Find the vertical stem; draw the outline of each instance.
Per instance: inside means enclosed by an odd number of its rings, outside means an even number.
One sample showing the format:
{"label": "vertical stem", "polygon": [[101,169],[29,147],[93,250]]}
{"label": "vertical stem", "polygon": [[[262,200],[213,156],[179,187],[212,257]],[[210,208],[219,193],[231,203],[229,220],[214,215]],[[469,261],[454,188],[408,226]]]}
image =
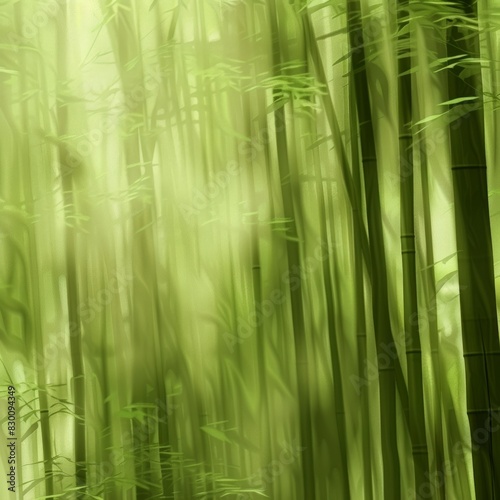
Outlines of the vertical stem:
{"label": "vertical stem", "polygon": [[[28,232],[27,236],[30,250],[29,254],[30,266],[30,304],[33,311],[33,335],[28,335],[27,339],[29,344],[33,340],[35,351],[35,361],[39,403],[45,485],[45,492],[47,496],[54,494],[53,466],[49,404],[46,382],[46,374],[43,332],[41,326],[41,313],[39,301],[39,296],[42,292],[40,287],[39,276],[37,236],[34,225],[30,224],[27,228]],[[19,146],[20,165],[24,166],[26,177],[23,184],[27,213],[35,214],[34,198],[31,169],[29,136],[25,132],[18,136]],[[24,16],[21,3],[14,5],[15,12],[16,26],[21,33]],[[30,121],[27,101],[22,107],[22,130],[27,132]],[[21,96],[28,91],[25,72],[21,71],[20,84]],[[27,68],[27,50],[19,47],[21,67]]]}
{"label": "vertical stem", "polygon": [[455,1],[454,6],[461,17],[449,27],[447,41],[448,57],[459,56],[466,57],[468,74],[462,75],[463,66],[458,64],[448,70],[449,100],[473,99],[472,105],[455,101],[449,112],[457,119],[450,125],[452,169],[455,209],[455,220],[458,255],[462,333],[465,365],[468,415],[472,440],[472,453],[476,498],[500,499],[500,434],[492,431],[491,419],[498,421],[500,414],[500,365],[499,361],[500,347],[498,332],[492,245],[488,196],[484,131],[480,57],[475,4],[470,1]]}
{"label": "vertical stem", "polygon": [[[291,306],[296,363],[296,370],[298,394],[300,439],[303,448],[302,463],[302,471],[304,498],[315,499],[315,486],[313,436],[311,425],[311,418],[309,394],[309,372],[304,314],[301,285],[301,266],[299,242],[291,239],[297,240],[297,221],[300,217],[300,207],[294,204],[294,195],[295,181],[288,152],[285,107],[279,107],[274,113],[278,161],[282,192],[284,217],[291,220],[287,243],[288,269],[288,280],[290,287]],[[283,48],[283,32],[278,25],[276,0],[270,0],[269,5],[272,39],[273,65],[276,76],[280,74],[281,52]],[[273,97],[276,104],[280,97],[275,93]]]}
{"label": "vertical stem", "polygon": [[[69,225],[68,220],[73,220],[71,224],[77,224],[75,217],[76,211],[74,192],[74,176],[80,176],[84,166],[81,162],[76,172],[67,173],[65,166],[72,164],[69,149],[61,142],[59,149],[64,205],[66,209],[65,243],[67,299],[70,333],[70,355],[73,374],[73,389],[75,420],[74,427],[75,473],[77,487],[81,488],[77,494],[77,498],[84,498],[83,488],[87,482],[86,455],[85,389],[84,366],[82,347],[82,334],[79,308],[80,304],[77,257],[77,230]],[[57,34],[59,47],[57,61],[58,77],[60,81],[66,82],[68,77],[67,64],[67,53],[65,49],[67,42],[67,7],[63,5],[58,24]],[[69,112],[67,104],[61,101],[57,107],[58,135],[63,136],[68,135],[69,125]]]}
{"label": "vertical stem", "polygon": [[[358,377],[360,382],[366,377],[365,370],[367,366],[367,342],[365,302],[363,260],[362,250],[360,242],[363,229],[361,215],[353,213],[353,228],[354,268],[356,293],[357,343],[358,365]],[[358,392],[360,400],[362,433],[363,465],[364,495],[366,500],[373,500],[373,487],[371,457],[371,436],[370,401],[367,384],[360,383]],[[353,92],[349,96],[349,110],[351,117],[351,141],[353,186],[360,198],[362,193],[361,170],[359,152],[359,143],[356,128],[358,124],[356,118],[356,107]],[[353,78],[351,74],[349,82],[353,86]],[[360,210],[356,207],[352,207],[353,212]]]}
{"label": "vertical stem", "polygon": [[400,466],[398,452],[397,435],[395,367],[398,361],[391,355],[384,353],[383,347],[392,346],[392,351],[396,352],[389,314],[388,289],[378,175],[378,165],[366,67],[361,9],[359,0],[347,0],[348,27],[351,49],[352,69],[354,73],[354,90],[356,98],[363,169],[368,227],[371,255],[372,285],[373,285],[372,300],[373,318],[379,359],[387,360],[384,367],[380,362],[378,367],[379,373],[382,453],[384,478],[384,499],[399,500],[401,493]]}
{"label": "vertical stem", "polygon": [[410,436],[412,445],[416,498],[420,498],[423,485],[427,484],[429,466],[425,419],[420,335],[418,318],[415,233],[413,144],[411,129],[413,115],[412,106],[412,89],[411,60],[409,50],[411,39],[406,16],[410,16],[409,0],[399,0],[398,5],[398,75],[399,133],[401,220],[401,244],[403,272],[404,323],[408,374],[409,410]]}

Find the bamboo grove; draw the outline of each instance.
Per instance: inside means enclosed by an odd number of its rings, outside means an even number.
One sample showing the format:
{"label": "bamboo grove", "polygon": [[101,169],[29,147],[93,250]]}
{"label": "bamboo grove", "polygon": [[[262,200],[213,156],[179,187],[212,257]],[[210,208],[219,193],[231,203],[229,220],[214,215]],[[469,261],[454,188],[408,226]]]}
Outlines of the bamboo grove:
{"label": "bamboo grove", "polygon": [[0,499],[256,499],[297,500],[500,499],[500,352],[496,280],[500,272],[500,214],[499,2],[458,0],[3,0],[0,9],[0,303],[2,478],[8,474],[9,391],[16,390],[16,438],[15,494],[3,479]]}

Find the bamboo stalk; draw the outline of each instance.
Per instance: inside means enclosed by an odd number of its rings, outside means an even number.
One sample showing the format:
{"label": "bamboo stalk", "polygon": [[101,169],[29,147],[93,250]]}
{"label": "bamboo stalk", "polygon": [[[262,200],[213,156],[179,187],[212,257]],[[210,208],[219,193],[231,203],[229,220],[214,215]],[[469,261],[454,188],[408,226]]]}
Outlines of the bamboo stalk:
{"label": "bamboo stalk", "polygon": [[[293,203],[297,200],[294,195],[295,186],[293,176],[295,172],[290,168],[286,123],[285,108],[281,106],[273,112],[276,128],[276,140],[279,170],[281,185],[284,217],[293,221],[290,225],[286,247],[287,249],[293,331],[294,344],[295,348],[299,414],[300,441],[303,448],[302,465],[303,492],[305,498],[315,498],[314,452],[309,394],[307,345],[300,275],[301,264],[299,242],[291,240],[297,238],[297,221],[300,217],[300,208]],[[280,75],[281,49],[286,41],[283,31],[280,31],[277,20],[278,13],[276,0],[270,0],[269,5],[269,13],[272,37],[273,68],[276,75]],[[279,95],[275,93],[272,99],[275,103],[279,101]]]}
{"label": "bamboo stalk", "polygon": [[[134,335],[139,336],[144,329],[151,333],[146,337],[141,339],[141,348],[137,350],[134,363],[139,374],[145,372],[144,377],[134,378],[133,399],[137,404],[145,400],[155,406],[158,400],[166,401],[165,375],[162,360],[163,344],[160,333],[164,328],[161,321],[155,253],[155,236],[153,232],[154,209],[145,205],[140,199],[135,199],[131,201],[133,243],[132,247],[133,271],[134,277],[132,285]],[[109,23],[112,46],[119,66],[121,79],[125,96],[132,99],[136,90],[145,88],[143,71],[141,61],[135,64],[130,64],[142,54],[140,44],[136,39],[136,31],[133,6],[131,0],[122,0],[116,19]],[[144,127],[136,130],[128,131],[124,143],[124,148],[128,182],[130,186],[143,181],[142,164],[145,169],[144,181],[153,192],[153,184],[152,157],[156,141],[148,136],[144,101],[131,99],[129,112],[144,118]],[[151,457],[152,443],[143,441],[144,427],[134,420],[134,431],[139,455],[146,453],[147,458],[137,461],[136,473],[155,489],[161,490],[167,495],[173,495],[172,470],[167,457],[163,450],[160,455],[160,463],[165,463],[165,473],[160,472],[162,480],[160,487],[153,486],[154,468]],[[168,417],[163,411],[161,417],[157,421],[160,451],[169,447]],[[147,499],[151,494],[150,488],[137,485],[137,497]],[[151,394],[145,394],[144,387],[146,380],[150,380],[153,390]],[[147,358],[151,355],[154,361],[151,365]],[[103,5],[103,9],[107,13],[109,6]],[[150,428],[147,433],[151,436]]]}
{"label": "bamboo stalk", "polygon": [[[420,157],[419,161],[423,196],[423,214],[425,233],[425,262],[427,267],[423,273],[423,285],[426,292],[426,308],[429,312],[428,316],[433,378],[434,428],[433,444],[435,459],[435,472],[443,471],[445,466],[444,449],[443,406],[444,393],[449,390],[443,383],[439,333],[437,325],[437,315],[435,310],[437,306],[437,296],[434,266],[434,257],[430,200],[429,195],[429,181],[427,156],[424,146],[420,144]],[[437,489],[437,498],[446,498],[446,480]]]}
{"label": "bamboo stalk", "polygon": [[[353,214],[354,274],[356,295],[357,341],[358,373],[359,381],[366,377],[365,370],[368,358],[365,303],[363,257],[360,243],[362,230],[360,216]],[[373,496],[372,461],[372,441],[369,392],[366,384],[361,384],[359,390],[359,399],[362,431],[363,469],[364,495],[366,500],[371,500]],[[349,92],[349,112],[351,116],[351,151],[353,186],[356,192],[361,195],[362,191],[361,168],[359,154],[359,144],[357,131],[358,127],[354,94]],[[353,76],[350,75],[350,85],[353,85]],[[358,210],[353,207],[353,211]]]}
{"label": "bamboo stalk", "polygon": [[[54,494],[53,465],[53,460],[51,440],[51,430],[49,406],[49,399],[47,391],[47,380],[44,351],[44,339],[41,324],[41,312],[38,298],[41,291],[39,276],[38,255],[38,240],[35,228],[31,223],[27,228],[27,238],[29,247],[30,275],[31,284],[29,288],[31,292],[29,299],[33,315],[33,332],[27,335],[27,345],[33,344],[35,357],[35,369],[39,393],[40,423],[42,442],[45,494],[50,495]],[[25,179],[23,183],[26,208],[29,214],[35,215],[35,198],[32,183],[32,167],[29,136],[18,136],[19,146],[20,165],[24,165]],[[21,32],[24,12],[21,4],[17,4],[14,7],[16,26]],[[22,108],[21,129],[26,131],[30,122],[28,103]],[[20,48],[20,61],[23,67],[28,67],[28,58],[26,49]],[[23,96],[28,90],[28,84],[24,73],[20,79],[20,91]],[[19,479],[21,492],[22,492],[22,475]]]}
{"label": "bamboo stalk", "polygon": [[[328,124],[332,133],[332,139],[337,153],[343,180],[353,212],[353,216],[357,219],[356,223],[359,227],[358,244],[361,247],[364,264],[368,278],[372,283],[372,257],[364,220],[363,219],[363,208],[360,197],[362,193],[358,193],[353,182],[353,175],[349,168],[349,163],[335,111],[333,101],[329,91],[323,93],[323,104]],[[309,52],[320,82],[328,89],[328,84],[316,38],[315,38],[309,14],[304,10],[303,19],[303,23],[306,34],[306,39],[309,40],[308,47]],[[394,361],[395,376],[398,392],[403,408],[408,407],[408,392],[401,365],[398,357]],[[408,416],[405,412],[405,425],[409,427]],[[363,380],[365,376],[363,373]]]}
{"label": "bamboo stalk", "polygon": [[[273,441],[271,431],[272,414],[270,410],[271,404],[269,393],[267,372],[268,360],[268,348],[266,334],[266,326],[264,321],[258,321],[256,328],[256,359],[259,383],[261,412],[260,417],[260,459],[263,464],[269,463],[273,455]],[[249,163],[246,167],[247,177],[249,204],[250,211],[254,214],[251,223],[250,247],[253,288],[253,307],[256,318],[260,313],[259,309],[262,305],[263,297],[262,259],[260,245],[259,211],[260,207],[256,192],[259,180],[259,164],[249,159]],[[252,99],[248,94],[244,94],[241,106],[242,116],[251,117]],[[246,125],[248,136],[252,137],[252,125],[250,121]],[[244,19],[251,29],[253,21],[249,16]],[[250,51],[250,47],[246,44],[242,46],[243,58],[245,50]],[[272,483],[268,486],[271,488],[270,495],[274,497],[274,484]],[[255,74],[250,77],[255,78]]]}
{"label": "bamboo stalk", "polygon": [[[498,360],[500,349],[498,331],[490,218],[488,203],[488,193],[484,131],[480,57],[479,48],[479,35],[475,25],[477,18],[476,6],[472,1],[461,2],[455,1],[453,5],[456,15],[462,16],[459,21],[449,25],[447,32],[447,45],[448,57],[460,56],[473,59],[468,62],[468,72],[462,76],[463,65],[459,64],[448,69],[448,83],[449,99],[455,102],[450,107],[450,113],[457,113],[458,117],[450,126],[451,150],[458,262],[462,332],[467,392],[467,409],[472,439],[472,453],[476,498],[500,498],[500,434],[492,431],[488,422],[500,416],[500,364]],[[470,110],[464,109],[464,101],[473,99],[475,105]]]}
{"label": "bamboo stalk", "polygon": [[[72,370],[72,379],[75,417],[74,432],[75,474],[77,493],[77,498],[84,498],[85,493],[83,489],[87,483],[87,467],[86,463],[87,453],[86,426],[86,390],[81,327],[78,259],[79,255],[77,241],[78,237],[76,229],[66,226],[65,233],[66,282],[68,315],[71,331],[69,344]],[[81,169],[85,168],[81,162],[78,171],[69,173],[64,170],[70,164],[71,152],[65,144],[59,143],[59,156],[64,204],[66,208],[66,219],[71,220],[76,214],[76,200],[74,194],[76,178],[81,178]],[[69,109],[62,98],[57,108],[57,124],[59,137],[68,134],[69,126]],[[65,47],[67,39],[67,10],[63,9],[59,20],[57,36],[60,47]],[[67,80],[68,74],[66,50],[62,49],[58,51],[57,63],[58,75],[63,81]]]}
{"label": "bamboo stalk", "polygon": [[365,188],[368,229],[371,253],[373,319],[378,353],[387,359],[386,366],[379,366],[381,431],[384,483],[384,498],[398,500],[401,494],[400,465],[398,455],[396,405],[396,377],[395,370],[396,360],[391,356],[384,355],[383,346],[395,345],[389,315],[388,290],[379,187],[377,157],[366,66],[361,8],[359,0],[347,0],[348,27],[351,50],[352,69],[354,74],[355,93],[359,123],[359,131]]}
{"label": "bamboo stalk", "polygon": [[414,175],[413,140],[411,130],[413,116],[412,103],[412,85],[411,62],[409,50],[411,40],[409,26],[411,19],[406,20],[410,15],[410,0],[399,0],[398,5],[398,75],[399,137],[401,207],[401,246],[403,269],[404,322],[405,333],[408,379],[410,435],[411,439],[415,480],[415,494],[419,499],[422,486],[428,482],[429,472],[429,463],[427,446],[422,369],[422,357],[419,324],[415,320],[418,316],[414,200]]}
{"label": "bamboo stalk", "polygon": [[[335,301],[335,295],[340,295],[340,290],[334,288],[335,281],[333,277],[331,260],[334,256],[328,255],[323,264],[322,282],[325,296],[327,327],[331,361],[336,428],[340,450],[340,461],[339,465],[342,482],[339,489],[339,494],[344,498],[351,498],[351,492],[349,478],[348,444],[346,429],[345,397],[343,387],[343,379],[341,365],[341,343],[338,338],[339,333],[336,326],[338,312]],[[315,162],[316,178],[316,193],[320,217],[319,228],[321,248],[329,248],[328,235],[329,217],[327,213],[321,168],[319,162]],[[361,253],[361,245],[354,248]],[[364,308],[364,301],[357,305]],[[368,455],[367,460],[371,460]]]}

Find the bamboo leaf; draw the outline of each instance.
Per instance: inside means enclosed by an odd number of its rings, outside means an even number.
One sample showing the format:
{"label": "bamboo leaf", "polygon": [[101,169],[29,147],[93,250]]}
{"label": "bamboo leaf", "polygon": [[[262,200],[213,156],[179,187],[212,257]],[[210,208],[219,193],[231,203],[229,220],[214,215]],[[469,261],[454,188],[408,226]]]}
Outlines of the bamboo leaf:
{"label": "bamboo leaf", "polygon": [[207,434],[212,437],[223,442],[230,443],[231,445],[231,440],[228,438],[224,432],[209,426],[204,426],[200,428]]}

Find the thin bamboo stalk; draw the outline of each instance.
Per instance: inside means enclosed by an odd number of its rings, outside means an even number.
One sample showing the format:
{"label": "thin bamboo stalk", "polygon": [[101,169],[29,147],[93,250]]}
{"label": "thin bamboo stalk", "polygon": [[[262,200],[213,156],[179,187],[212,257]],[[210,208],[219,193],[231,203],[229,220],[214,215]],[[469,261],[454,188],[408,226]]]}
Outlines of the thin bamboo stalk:
{"label": "thin bamboo stalk", "polygon": [[[344,498],[351,498],[349,479],[349,467],[346,423],[345,400],[343,386],[343,379],[341,365],[341,351],[336,324],[338,312],[335,301],[335,295],[339,294],[340,290],[334,288],[334,284],[331,261],[333,256],[329,255],[324,259],[323,266],[322,280],[325,296],[327,325],[333,380],[334,405],[336,417],[336,428],[339,442],[341,463],[339,465],[342,482],[339,489],[339,494]],[[328,241],[328,226],[331,226],[329,215],[326,210],[326,203],[322,175],[319,163],[315,162],[316,174],[316,193],[320,218],[319,226],[320,238],[322,248],[329,248]],[[364,301],[360,304],[364,309]],[[361,252],[361,246],[356,248]]]}
{"label": "thin bamboo stalk", "polygon": [[[159,401],[166,401],[165,373],[162,360],[163,344],[160,333],[164,328],[160,311],[161,307],[158,296],[158,284],[155,253],[155,235],[153,229],[154,208],[144,205],[140,199],[133,199],[130,203],[132,218],[133,243],[132,247],[133,271],[134,276],[132,284],[134,335],[138,338],[145,329],[151,334],[140,339],[141,346],[135,354],[135,365],[138,373],[145,373],[144,367],[151,366],[142,377],[134,378],[133,399],[137,404],[146,401],[154,405]],[[142,100],[134,100],[134,91],[145,88],[142,65],[140,60],[142,52],[137,38],[133,5],[129,0],[122,0],[115,20],[111,21],[108,26],[114,53],[120,70],[120,75],[125,96],[131,99],[129,113],[135,113],[145,120],[142,128],[130,131],[124,141],[124,148],[128,182],[130,186],[144,182],[153,193],[153,181],[152,158],[156,140],[148,137],[145,104]],[[149,498],[152,489],[162,490],[165,495],[173,495],[172,469],[166,451],[169,445],[169,432],[167,413],[163,411],[156,423],[159,438],[160,462],[165,471],[161,472],[161,486],[156,486],[153,479],[155,474],[151,454],[153,442],[145,442],[143,425],[134,420],[134,429],[139,457],[136,469],[137,474],[144,478],[148,487],[137,486],[138,498]],[[150,380],[153,391],[149,394],[145,394],[144,387],[146,380]],[[152,356],[153,363],[149,363],[148,356]],[[140,62],[131,65],[138,57]],[[147,431],[148,436],[152,437],[153,432]],[[104,5],[103,10],[107,11],[109,6]],[[143,165],[145,174],[143,179]]]}
{"label": "thin bamboo stalk", "polygon": [[[46,384],[47,380],[44,351],[45,344],[41,324],[41,312],[38,297],[41,292],[39,276],[38,255],[38,240],[34,225],[28,225],[27,230],[27,238],[29,246],[30,274],[30,302],[33,313],[33,334],[27,336],[28,344],[33,343],[34,347],[36,375],[39,393],[40,423],[42,442],[43,463],[45,480],[45,495],[54,495],[53,464],[53,458],[51,440],[51,431],[48,393]],[[28,213],[35,214],[34,194],[32,184],[32,166],[30,158],[30,144],[29,137],[23,134],[17,138],[19,146],[20,164],[24,166],[26,176],[23,184],[25,201]],[[17,29],[21,32],[24,13],[22,4],[15,4],[14,9]],[[22,124],[21,129],[26,131],[30,122],[28,102],[22,108],[21,120]],[[28,90],[28,83],[24,73],[20,79],[20,91],[23,96]],[[28,67],[26,49],[21,47],[19,56],[22,67]],[[18,478],[22,488],[22,478]]]}
{"label": "thin bamboo stalk", "polygon": [[[77,232],[75,228],[71,227],[67,224],[65,230],[66,285],[67,289],[67,301],[69,324],[71,328],[70,341],[70,355],[71,361],[75,420],[74,427],[75,471],[76,487],[80,488],[77,493],[77,498],[84,498],[85,494],[83,489],[87,483],[87,467],[86,463],[87,453],[86,428],[86,411],[85,407],[86,397],[86,390],[82,338],[82,327],[80,313],[80,299],[79,284]],[[66,208],[66,219],[71,220],[76,214],[76,202],[74,191],[76,182],[75,177],[80,178],[84,164],[80,163],[78,171],[69,173],[65,171],[66,167],[71,164],[71,155],[68,147],[60,142],[59,147],[59,156],[64,204]],[[67,7],[65,7],[59,20],[57,36],[60,49],[58,53],[57,62],[58,77],[66,82],[68,74],[66,45],[67,41]],[[62,98],[57,108],[57,125],[59,138],[68,134],[69,126],[69,109]]]}
{"label": "thin bamboo stalk", "polygon": [[[433,401],[434,405],[433,422],[434,429],[433,438],[433,444],[435,460],[435,472],[443,471],[445,466],[444,449],[443,402],[443,395],[450,390],[443,384],[442,375],[439,332],[437,327],[436,300],[437,296],[434,266],[434,257],[430,200],[429,195],[429,185],[427,156],[424,146],[420,145],[420,156],[419,160],[423,197],[423,214],[425,233],[425,257],[426,269],[423,273],[423,286],[426,291],[426,308],[428,312],[430,346],[431,350],[433,381]],[[446,498],[446,480],[438,486],[436,494],[438,498]]]}
{"label": "thin bamboo stalk", "polygon": [[422,357],[419,324],[415,319],[418,315],[414,202],[414,173],[413,140],[411,130],[413,116],[412,105],[412,87],[411,60],[409,51],[411,39],[409,27],[410,5],[409,0],[399,0],[398,5],[398,74],[399,137],[401,217],[401,246],[403,270],[404,327],[405,331],[409,400],[409,418],[415,480],[416,497],[419,498],[421,489],[428,481],[429,462],[427,445],[422,370]]}
{"label": "thin bamboo stalk", "polygon": [[[297,386],[298,394],[300,441],[303,448],[302,463],[302,473],[304,498],[315,498],[314,454],[308,379],[309,375],[304,309],[302,300],[301,279],[301,264],[299,242],[292,239],[297,240],[297,220],[301,218],[300,208],[294,204],[295,181],[291,176],[295,174],[290,166],[288,150],[285,109],[282,105],[274,113],[276,129],[276,140],[279,170],[281,185],[284,217],[291,220],[287,243],[288,268],[290,288],[294,346],[295,346]],[[280,75],[281,49],[286,42],[283,31],[279,29],[277,18],[278,13],[276,0],[270,0],[269,5],[269,14],[272,38],[273,67],[276,75]],[[279,103],[279,94],[275,93],[273,97],[274,103]]]}
{"label": "thin bamboo stalk", "polygon": [[382,359],[387,359],[386,366],[379,366],[380,405],[381,421],[381,434],[384,482],[384,498],[398,500],[401,494],[400,464],[398,456],[396,402],[396,378],[395,369],[396,361],[393,356],[384,355],[383,346],[394,345],[394,341],[389,314],[388,291],[386,268],[386,261],[383,232],[378,175],[378,165],[366,67],[361,8],[359,0],[347,0],[347,9],[348,27],[351,50],[352,69],[354,73],[355,92],[359,125],[368,226],[371,254],[373,319],[378,353]]}
{"label": "thin bamboo stalk", "polygon": [[[360,242],[363,227],[360,227],[361,221],[359,215],[353,215],[354,274],[356,295],[357,340],[358,372],[359,380],[363,380],[366,375],[364,371],[367,364],[367,331],[365,303],[363,257]],[[359,390],[361,421],[362,430],[363,468],[364,495],[366,500],[371,500],[373,496],[372,461],[372,441],[369,392],[366,384],[361,384]],[[356,192],[361,195],[362,189],[361,169],[359,153],[359,144],[357,130],[358,125],[354,95],[351,91],[349,95],[349,112],[351,116],[351,151],[353,186]],[[351,74],[349,83],[353,86],[353,78]],[[358,209],[353,207],[353,211]]]}

